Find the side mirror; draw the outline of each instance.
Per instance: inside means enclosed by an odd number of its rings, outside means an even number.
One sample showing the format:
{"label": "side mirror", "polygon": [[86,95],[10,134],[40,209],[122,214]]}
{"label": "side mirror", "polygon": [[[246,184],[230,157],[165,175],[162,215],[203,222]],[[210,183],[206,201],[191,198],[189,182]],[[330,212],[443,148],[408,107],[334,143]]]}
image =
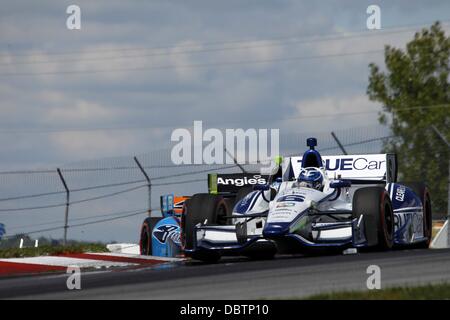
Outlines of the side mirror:
{"label": "side mirror", "polygon": [[266,191],[270,189],[270,186],[266,184],[257,184],[253,186],[253,190],[264,191]]}
{"label": "side mirror", "polygon": [[280,177],[279,177],[275,179],[275,182],[280,183],[284,182],[282,181],[284,180]]}
{"label": "side mirror", "polygon": [[330,183],[330,188],[346,188],[351,187],[351,182],[346,180],[335,180]]}

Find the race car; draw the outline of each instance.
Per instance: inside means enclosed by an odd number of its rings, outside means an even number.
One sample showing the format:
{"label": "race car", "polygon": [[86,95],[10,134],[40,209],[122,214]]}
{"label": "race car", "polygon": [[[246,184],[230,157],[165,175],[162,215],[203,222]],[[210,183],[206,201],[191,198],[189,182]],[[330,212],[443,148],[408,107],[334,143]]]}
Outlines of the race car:
{"label": "race car", "polygon": [[[160,205],[161,217],[147,217],[142,223],[140,235],[140,253],[143,255],[149,255],[167,257],[179,257],[183,255],[183,248],[181,240],[186,238],[182,236],[187,233],[181,229],[183,224],[185,227],[185,212],[187,203],[191,197],[189,196],[176,196],[171,194],[160,196]],[[246,173],[220,174],[208,174],[208,192],[215,197],[220,197],[224,205],[223,210],[215,215],[215,220],[210,220],[210,222],[221,224],[226,224],[227,220],[224,216],[231,212],[236,202],[253,190],[253,186],[267,183],[268,176],[257,173]],[[190,241],[190,230],[186,240]]]}
{"label": "race car", "polygon": [[254,185],[253,190],[242,190],[241,195],[248,193],[243,197],[237,200],[231,211],[224,196],[215,194],[195,194],[185,203],[182,216],[182,245],[185,254],[195,259],[206,261],[216,261],[225,255],[242,255],[259,258],[272,258],[277,252],[292,253],[323,249],[367,248],[381,250],[387,250],[397,246],[407,246],[428,247],[431,239],[432,215],[430,195],[424,183],[397,183],[397,159],[395,154],[384,154],[329,156],[322,157],[316,149],[317,142],[316,138],[308,138],[307,142],[308,150],[300,157],[285,158],[282,164],[281,177],[268,177],[267,183]]}
{"label": "race car", "polygon": [[185,201],[190,197],[181,196],[176,197],[172,195],[165,195],[160,198],[162,217],[147,217],[142,224],[140,236],[140,253],[143,255],[149,255],[165,257],[177,257],[182,255],[180,236],[180,219]]}

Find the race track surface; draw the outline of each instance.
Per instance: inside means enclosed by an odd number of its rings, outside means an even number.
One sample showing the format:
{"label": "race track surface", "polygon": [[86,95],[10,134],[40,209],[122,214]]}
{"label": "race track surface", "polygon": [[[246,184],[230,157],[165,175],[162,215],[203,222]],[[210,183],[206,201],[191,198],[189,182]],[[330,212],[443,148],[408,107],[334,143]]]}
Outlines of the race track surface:
{"label": "race track surface", "polygon": [[178,263],[156,268],[144,268],[128,270],[83,273],[81,279],[81,290],[68,290],[66,286],[67,274],[0,279],[0,298],[63,299],[246,299],[303,297],[322,292],[350,289],[365,289],[368,276],[366,270],[369,265],[378,265],[381,269],[381,283],[383,288],[391,286],[446,282],[450,282],[450,248],[440,250],[399,250],[375,253],[361,253],[354,255],[316,256],[284,256],[268,261],[251,261],[244,259],[227,259],[217,264],[206,265],[199,263]]}

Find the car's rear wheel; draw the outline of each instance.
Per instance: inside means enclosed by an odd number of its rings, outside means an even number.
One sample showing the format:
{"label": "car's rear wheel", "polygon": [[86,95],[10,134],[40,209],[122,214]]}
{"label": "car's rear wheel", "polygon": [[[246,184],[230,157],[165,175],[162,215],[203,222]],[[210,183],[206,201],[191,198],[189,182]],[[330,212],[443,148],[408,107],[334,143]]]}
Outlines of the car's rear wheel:
{"label": "car's rear wheel", "polygon": [[152,255],[152,231],[156,223],[156,220],[149,217],[144,220],[144,221],[141,227],[140,242],[140,251],[141,255]]}
{"label": "car's rear wheel", "polygon": [[[183,248],[187,250],[195,249],[195,226],[200,223],[216,224],[224,219],[224,217],[228,215],[228,207],[222,196],[207,194],[196,194],[185,203],[182,218],[182,240]],[[210,262],[218,260],[221,256],[213,253],[203,254],[200,253],[192,257],[196,259]]]}
{"label": "car's rear wheel", "polygon": [[427,239],[427,240],[417,245],[417,247],[422,248],[428,248],[430,244],[432,236],[432,215],[431,198],[426,184],[422,182],[406,182],[404,183],[399,183],[409,188],[420,197],[422,203],[423,209],[423,227],[424,235]]}
{"label": "car's rear wheel", "polygon": [[[235,197],[228,197],[224,199],[227,209],[227,214],[231,215],[236,202]],[[220,216],[218,220],[218,224],[223,225],[230,225],[232,222],[232,220],[227,218],[226,216]]]}
{"label": "car's rear wheel", "polygon": [[363,219],[365,234],[369,246],[381,250],[391,249],[393,247],[394,239],[394,217],[392,204],[388,194],[383,187],[367,187],[356,190],[353,199],[353,217],[358,218],[363,214]]}

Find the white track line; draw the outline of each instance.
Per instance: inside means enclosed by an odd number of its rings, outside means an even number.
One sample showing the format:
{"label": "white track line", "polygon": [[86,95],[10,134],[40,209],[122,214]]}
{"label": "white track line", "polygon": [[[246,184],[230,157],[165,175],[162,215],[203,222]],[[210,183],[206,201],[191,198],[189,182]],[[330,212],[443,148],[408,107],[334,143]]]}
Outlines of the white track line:
{"label": "white track line", "polygon": [[0,261],[7,262],[29,264],[56,266],[68,267],[69,266],[77,266],[81,268],[102,267],[111,267],[130,266],[138,264],[121,262],[99,260],[91,259],[83,259],[67,257],[47,256],[41,256],[39,257],[18,258],[6,259],[0,259]]}

